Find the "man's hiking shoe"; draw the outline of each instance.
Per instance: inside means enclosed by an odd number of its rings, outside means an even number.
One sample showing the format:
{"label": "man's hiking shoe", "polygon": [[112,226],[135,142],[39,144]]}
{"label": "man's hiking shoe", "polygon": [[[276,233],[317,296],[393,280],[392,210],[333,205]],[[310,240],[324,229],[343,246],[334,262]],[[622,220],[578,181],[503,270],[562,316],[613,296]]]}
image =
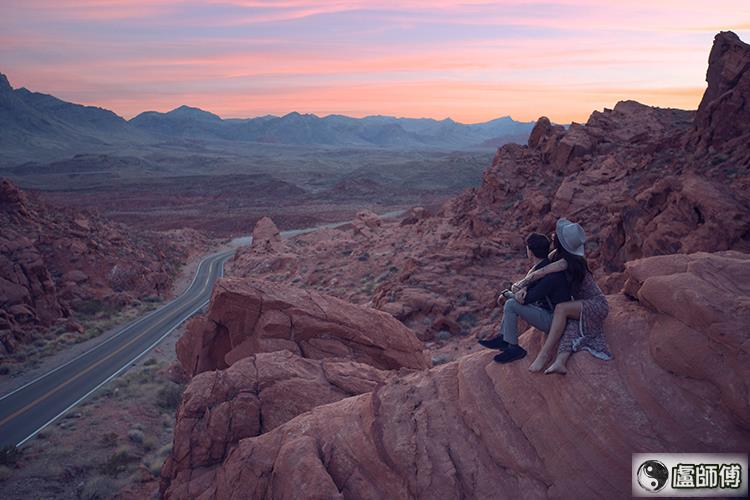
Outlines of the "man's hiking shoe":
{"label": "man's hiking shoe", "polygon": [[521,359],[525,357],[528,352],[520,346],[516,345],[509,344],[509,347],[499,354],[494,356],[494,361],[503,364],[512,362]]}
{"label": "man's hiking shoe", "polygon": [[508,348],[510,344],[507,343],[500,335],[491,339],[485,340],[479,340],[478,343],[483,346],[487,348],[503,350]]}

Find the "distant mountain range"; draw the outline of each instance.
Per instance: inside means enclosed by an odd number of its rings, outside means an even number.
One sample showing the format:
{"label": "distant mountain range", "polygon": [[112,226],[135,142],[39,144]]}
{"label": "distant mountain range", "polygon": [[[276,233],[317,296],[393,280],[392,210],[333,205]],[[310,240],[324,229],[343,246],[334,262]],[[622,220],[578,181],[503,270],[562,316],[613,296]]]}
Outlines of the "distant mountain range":
{"label": "distant mountain range", "polygon": [[280,117],[268,116],[246,119],[223,119],[212,113],[188,106],[182,106],[166,113],[150,111],[142,113],[128,121],[106,109],[69,103],[53,96],[29,91],[25,88],[13,89],[5,76],[0,73],[0,146],[6,158],[28,158],[30,153],[39,156],[53,156],[57,153],[93,152],[100,148],[113,148],[179,140],[204,141],[338,147],[368,147],[398,149],[480,149],[493,148],[509,142],[525,143],[533,126],[534,122],[518,122],[507,116],[479,124],[461,124],[450,119],[438,120],[424,118],[418,119],[377,116],[355,118],[339,115],[319,116],[294,112]]}
{"label": "distant mountain range", "polygon": [[129,123],[139,129],[163,137],[201,139],[217,139],[263,143],[351,147],[420,148],[458,149],[484,147],[495,147],[499,144],[518,141],[525,142],[533,126],[533,122],[517,122],[509,117],[499,118],[485,123],[466,125],[447,119],[442,120],[401,118],[386,116],[370,116],[363,118],[355,118],[339,115],[321,117],[311,114],[290,113],[281,117],[269,116],[247,119],[222,119],[216,115],[196,108],[182,106],[167,113],[145,112],[133,118]]}

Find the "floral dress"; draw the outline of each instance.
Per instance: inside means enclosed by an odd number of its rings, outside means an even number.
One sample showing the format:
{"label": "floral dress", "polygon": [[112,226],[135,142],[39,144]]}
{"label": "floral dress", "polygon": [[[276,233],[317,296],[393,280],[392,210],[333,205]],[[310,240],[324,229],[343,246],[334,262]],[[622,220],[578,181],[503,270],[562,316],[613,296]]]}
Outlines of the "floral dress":
{"label": "floral dress", "polygon": [[586,350],[599,359],[610,360],[612,356],[605,339],[603,329],[604,321],[609,311],[609,307],[606,297],[595,281],[591,273],[587,273],[581,285],[580,291],[574,296],[576,300],[582,301],[582,308],[580,320],[569,319],[562,337],[559,348],[559,352],[576,352],[580,350]]}

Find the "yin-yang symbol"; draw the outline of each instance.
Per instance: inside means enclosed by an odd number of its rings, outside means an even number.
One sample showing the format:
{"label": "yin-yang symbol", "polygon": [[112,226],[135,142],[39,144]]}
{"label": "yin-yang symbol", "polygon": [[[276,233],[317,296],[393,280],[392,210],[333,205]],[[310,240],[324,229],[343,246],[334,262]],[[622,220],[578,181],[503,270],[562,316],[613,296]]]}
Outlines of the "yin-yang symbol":
{"label": "yin-yang symbol", "polygon": [[666,466],[659,461],[654,460],[650,460],[643,463],[639,468],[637,474],[637,478],[639,485],[647,491],[652,492],[657,492],[665,486],[668,478],[668,470]]}

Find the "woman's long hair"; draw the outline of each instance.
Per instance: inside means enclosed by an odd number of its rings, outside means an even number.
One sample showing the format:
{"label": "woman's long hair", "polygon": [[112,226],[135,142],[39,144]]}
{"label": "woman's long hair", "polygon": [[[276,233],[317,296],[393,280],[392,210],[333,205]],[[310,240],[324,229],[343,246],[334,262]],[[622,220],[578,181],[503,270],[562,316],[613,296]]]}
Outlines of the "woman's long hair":
{"label": "woman's long hair", "polygon": [[574,293],[578,292],[586,275],[590,270],[587,261],[584,257],[572,254],[563,248],[558,241],[555,233],[552,238],[555,251],[555,256],[554,260],[564,259],[567,263],[566,276]]}

